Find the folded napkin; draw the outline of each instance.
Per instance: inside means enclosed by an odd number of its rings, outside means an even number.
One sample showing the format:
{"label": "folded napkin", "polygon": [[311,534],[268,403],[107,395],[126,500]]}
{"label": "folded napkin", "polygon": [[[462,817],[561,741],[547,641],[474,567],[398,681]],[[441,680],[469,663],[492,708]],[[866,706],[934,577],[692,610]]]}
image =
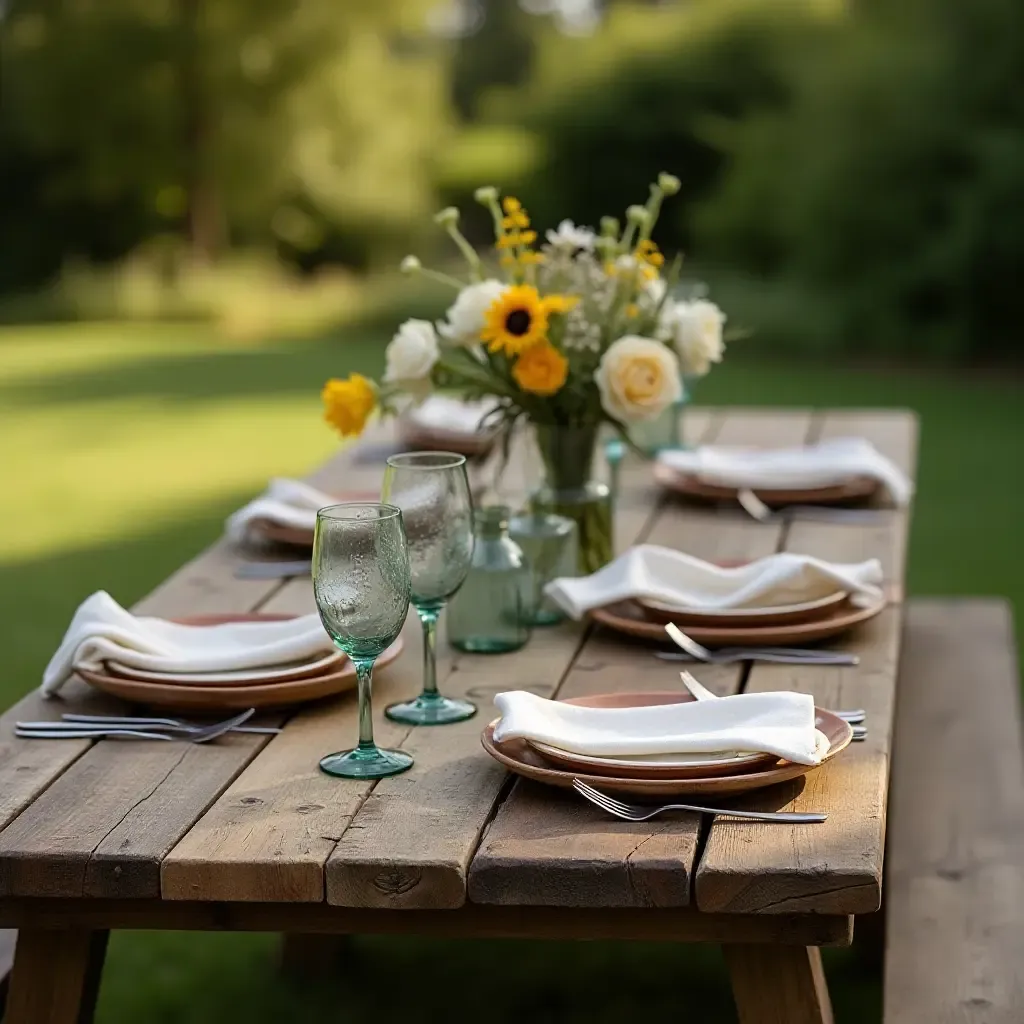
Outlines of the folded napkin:
{"label": "folded napkin", "polygon": [[209,672],[287,664],[334,648],[316,613],[283,621],[231,623],[207,626],[190,626],[151,617],[136,617],[125,610],[104,591],[91,595],[79,606],[59,647],[44,671],[41,691],[48,696],[55,695],[72,674],[75,666],[98,670],[103,660],[113,659],[136,668],[169,672]]}
{"label": "folded napkin", "polygon": [[579,578],[557,578],[546,585],[545,593],[573,618],[580,618],[589,610],[629,599],[647,599],[693,610],[719,610],[784,606],[824,598],[840,590],[872,600],[881,598],[882,567],[877,559],[853,564],[832,563],[806,555],[780,552],[738,567],[720,567],[676,550],[653,545],[636,545],[592,575]]}
{"label": "folded napkin", "polygon": [[491,401],[466,402],[443,395],[432,395],[419,404],[412,406],[404,415],[409,424],[423,432],[463,436],[469,439],[478,440],[483,419],[495,408],[495,403]]}
{"label": "folded napkin", "polygon": [[226,522],[226,534],[236,542],[244,539],[251,524],[258,520],[266,520],[281,526],[299,529],[313,529],[316,521],[316,514],[319,509],[338,503],[339,499],[326,494],[300,481],[281,478],[271,479],[266,492],[231,515]]}
{"label": "folded napkin", "polygon": [[658,461],[678,472],[695,476],[706,482],[731,487],[797,489],[835,485],[857,476],[870,477],[880,482],[888,491],[896,504],[902,506],[908,504],[914,487],[904,472],[865,439],[852,437],[835,439],[804,447],[773,449],[755,449],[707,446],[691,450],[668,450],[658,453]]}
{"label": "folded napkin", "polygon": [[581,755],[619,757],[737,751],[770,753],[801,764],[819,764],[824,753],[815,726],[814,700],[810,695],[787,692],[737,694],[716,700],[627,708],[588,708],[542,698],[526,690],[501,693],[493,699],[502,716],[493,733],[496,743],[518,738],[541,742]]}

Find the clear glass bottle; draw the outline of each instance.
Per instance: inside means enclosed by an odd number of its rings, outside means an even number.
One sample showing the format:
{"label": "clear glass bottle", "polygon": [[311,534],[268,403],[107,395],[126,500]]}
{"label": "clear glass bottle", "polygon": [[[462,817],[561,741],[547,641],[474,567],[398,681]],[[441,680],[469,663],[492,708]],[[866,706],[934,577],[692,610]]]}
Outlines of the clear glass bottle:
{"label": "clear glass bottle", "polygon": [[559,607],[542,593],[544,587],[551,579],[578,576],[578,555],[577,528],[573,520],[563,516],[526,511],[511,517],[509,528],[509,536],[523,551],[532,574],[534,590],[533,606],[534,610],[533,625],[552,625],[560,622],[566,617]]}
{"label": "clear glass bottle", "polygon": [[478,509],[474,517],[475,541],[472,562],[465,582],[449,603],[446,615],[448,641],[457,649],[474,653],[503,653],[520,649],[529,639],[534,611],[532,574],[522,550],[509,536],[509,509],[505,505]]}

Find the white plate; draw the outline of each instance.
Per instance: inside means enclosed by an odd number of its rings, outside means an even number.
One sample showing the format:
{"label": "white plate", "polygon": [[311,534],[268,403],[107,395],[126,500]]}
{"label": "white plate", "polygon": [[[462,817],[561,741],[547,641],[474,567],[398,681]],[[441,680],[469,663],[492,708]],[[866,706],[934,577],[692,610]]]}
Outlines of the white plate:
{"label": "white plate", "polygon": [[143,669],[110,660],[105,662],[110,673],[123,678],[162,683],[171,682],[206,685],[244,683],[280,682],[323,674],[343,660],[346,656],[335,650],[306,659],[273,666],[211,672],[190,673],[181,671],[163,672]]}
{"label": "white plate", "polygon": [[683,614],[695,618],[761,618],[808,613],[832,607],[847,599],[849,595],[846,591],[838,591],[824,597],[809,601],[784,605],[711,609],[682,606],[645,598],[637,599],[637,603],[662,612]]}

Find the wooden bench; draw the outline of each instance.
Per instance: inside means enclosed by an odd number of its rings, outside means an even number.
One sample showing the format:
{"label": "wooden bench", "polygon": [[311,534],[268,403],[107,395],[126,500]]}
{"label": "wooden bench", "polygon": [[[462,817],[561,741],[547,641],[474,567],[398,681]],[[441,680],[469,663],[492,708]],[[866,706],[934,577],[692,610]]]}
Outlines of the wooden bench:
{"label": "wooden bench", "polygon": [[908,608],[905,645],[898,686],[885,879],[887,899],[884,1024],[1020,1024],[1024,1019],[1024,745],[1021,730],[1018,672],[1010,611],[1003,601],[970,599],[915,601]]}

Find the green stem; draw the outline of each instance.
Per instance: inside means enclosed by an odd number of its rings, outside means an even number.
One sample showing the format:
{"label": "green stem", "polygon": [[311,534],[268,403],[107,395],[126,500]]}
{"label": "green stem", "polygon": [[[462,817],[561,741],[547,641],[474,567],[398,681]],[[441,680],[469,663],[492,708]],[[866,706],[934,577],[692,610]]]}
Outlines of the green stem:
{"label": "green stem", "polygon": [[422,623],[424,655],[423,660],[423,676],[424,680],[422,695],[435,698],[438,694],[436,674],[436,629],[438,618],[438,610],[416,608]]}
{"label": "green stem", "polygon": [[371,690],[372,692],[372,671],[374,659],[358,659],[352,658],[356,670],[358,685],[358,708],[359,732],[358,749],[363,750],[375,750],[373,731]]}
{"label": "green stem", "polygon": [[465,287],[465,283],[459,280],[455,277],[442,272],[422,267],[417,272],[430,279],[455,288],[460,291]]}
{"label": "green stem", "polygon": [[481,261],[477,253],[455,225],[447,226],[447,231],[470,265],[472,277],[478,281],[482,279]]}

